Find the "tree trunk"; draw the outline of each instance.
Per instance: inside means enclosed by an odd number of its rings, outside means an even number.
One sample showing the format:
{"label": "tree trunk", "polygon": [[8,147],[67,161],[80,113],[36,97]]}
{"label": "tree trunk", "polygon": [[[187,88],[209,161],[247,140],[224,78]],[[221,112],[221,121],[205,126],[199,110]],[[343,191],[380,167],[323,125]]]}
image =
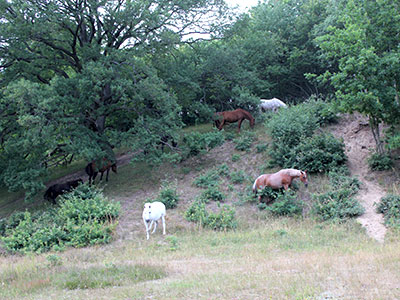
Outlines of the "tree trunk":
{"label": "tree trunk", "polygon": [[384,150],[383,143],[380,137],[380,123],[378,119],[372,116],[369,116],[369,122],[372,133],[376,144],[376,147],[377,153],[382,154],[380,155],[384,154]]}

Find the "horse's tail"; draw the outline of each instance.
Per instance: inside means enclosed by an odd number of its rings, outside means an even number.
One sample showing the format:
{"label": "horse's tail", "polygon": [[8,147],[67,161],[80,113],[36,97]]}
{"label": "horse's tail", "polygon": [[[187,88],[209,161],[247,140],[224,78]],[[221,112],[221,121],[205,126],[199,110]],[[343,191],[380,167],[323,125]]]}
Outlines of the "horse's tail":
{"label": "horse's tail", "polygon": [[256,194],[257,192],[257,183],[258,177],[254,182],[252,189],[253,193]]}

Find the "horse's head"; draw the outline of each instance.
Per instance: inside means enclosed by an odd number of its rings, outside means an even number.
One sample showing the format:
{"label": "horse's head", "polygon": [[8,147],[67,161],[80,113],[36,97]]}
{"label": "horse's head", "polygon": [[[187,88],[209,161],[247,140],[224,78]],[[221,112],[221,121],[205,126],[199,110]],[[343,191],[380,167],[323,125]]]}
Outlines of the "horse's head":
{"label": "horse's head", "polygon": [[308,180],[307,171],[300,171],[300,177],[299,177],[302,182],[303,182],[306,187],[308,187]]}
{"label": "horse's head", "polygon": [[144,208],[142,216],[144,221],[149,222],[150,222],[151,219],[152,221],[151,210],[151,203],[145,203],[144,206]]}

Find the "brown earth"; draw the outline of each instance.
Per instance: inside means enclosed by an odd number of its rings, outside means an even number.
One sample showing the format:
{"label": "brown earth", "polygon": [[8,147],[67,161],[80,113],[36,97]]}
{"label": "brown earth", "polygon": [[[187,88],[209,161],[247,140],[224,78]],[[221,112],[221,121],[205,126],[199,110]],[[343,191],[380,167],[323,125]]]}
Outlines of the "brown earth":
{"label": "brown earth", "polygon": [[[348,165],[352,176],[356,176],[361,181],[362,185],[357,197],[365,209],[365,213],[357,219],[366,230],[366,234],[380,242],[384,242],[386,228],[383,223],[383,215],[376,212],[375,205],[386,193],[368,169],[367,158],[375,147],[375,143],[366,117],[357,114],[341,116],[339,123],[328,128],[337,138],[343,138],[346,154],[348,158]],[[189,205],[195,196],[199,194],[200,190],[192,185],[194,179],[199,173],[195,171],[196,165],[207,165],[211,167],[225,162],[232,166],[231,158],[235,145],[231,142],[227,142],[222,146],[212,150],[199,158],[194,158],[184,163],[181,167],[189,168],[190,172],[176,179],[177,191],[182,200],[180,204],[181,211],[169,210],[168,226],[176,231],[185,230],[194,225],[187,222],[181,223],[184,218],[180,215]],[[117,231],[117,236],[121,239],[129,239],[145,233],[141,218],[142,204],[148,199],[156,197],[159,191],[159,184],[150,189],[140,190],[129,196],[114,196],[115,201],[120,201],[122,208],[122,212]],[[254,166],[258,166],[256,162],[264,163],[260,154],[255,154],[251,161],[243,161],[233,164],[233,170],[245,169],[247,174],[256,178],[259,172]],[[83,170],[59,179],[48,184],[48,185],[80,177],[86,180],[87,176]],[[127,153],[118,157],[117,162],[119,167],[129,163],[132,154]]]}
{"label": "brown earth", "polygon": [[376,208],[375,203],[378,203],[385,194],[385,192],[371,173],[368,167],[367,159],[371,152],[375,147],[375,142],[371,131],[368,125],[368,119],[358,114],[352,115],[342,115],[340,123],[331,127],[332,133],[339,138],[343,138],[345,145],[345,150],[348,157],[348,166],[352,176],[356,176],[362,182],[362,186],[357,196],[358,199],[365,209],[365,213],[357,219],[366,230],[367,234],[383,244],[386,232],[384,224],[383,215],[376,212]]}

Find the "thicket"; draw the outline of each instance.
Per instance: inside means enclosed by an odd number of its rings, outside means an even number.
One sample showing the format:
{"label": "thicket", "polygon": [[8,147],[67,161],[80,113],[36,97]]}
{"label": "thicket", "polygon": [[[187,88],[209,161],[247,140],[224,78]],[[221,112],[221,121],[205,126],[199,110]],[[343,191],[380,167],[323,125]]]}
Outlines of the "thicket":
{"label": "thicket", "polygon": [[182,141],[183,142],[182,153],[182,157],[185,158],[205,153],[213,148],[223,144],[225,140],[224,134],[220,131],[215,130],[208,133],[193,132],[185,134]]}
{"label": "thicket", "polygon": [[259,209],[263,209],[270,212],[274,215],[279,216],[293,216],[302,214],[303,206],[301,202],[297,197],[296,193],[292,190],[282,192],[266,188],[267,197],[273,201],[272,204],[268,205],[265,203],[259,203],[258,205]]}
{"label": "thicket", "polygon": [[295,168],[311,172],[325,172],[337,169],[344,165],[346,161],[343,142],[336,139],[331,134],[321,133],[315,134],[321,125],[325,125],[336,121],[336,115],[330,103],[326,103],[319,100],[313,100],[295,106],[288,109],[282,110],[271,118],[266,124],[272,138],[272,142],[269,152],[271,159],[268,163],[270,167],[275,166],[280,166],[286,168]]}
{"label": "thicket", "polygon": [[356,178],[352,177],[336,172],[329,172],[330,189],[328,191],[320,194],[314,194],[313,197],[314,203],[312,209],[312,213],[319,219],[323,221],[331,220],[334,221],[339,221],[360,215],[364,212],[364,208],[362,206],[354,196],[356,195],[360,187],[360,181]]}
{"label": "thicket", "polygon": [[86,185],[81,185],[77,189],[70,193],[65,195],[60,199],[58,207],[43,212],[31,213],[27,211],[23,213],[20,212],[13,215],[3,222],[1,226],[1,240],[5,249],[14,252],[35,252],[39,253],[54,250],[62,250],[69,246],[76,247],[80,247],[97,244],[102,244],[110,242],[120,210],[120,203],[109,201],[100,190],[91,188]]}

